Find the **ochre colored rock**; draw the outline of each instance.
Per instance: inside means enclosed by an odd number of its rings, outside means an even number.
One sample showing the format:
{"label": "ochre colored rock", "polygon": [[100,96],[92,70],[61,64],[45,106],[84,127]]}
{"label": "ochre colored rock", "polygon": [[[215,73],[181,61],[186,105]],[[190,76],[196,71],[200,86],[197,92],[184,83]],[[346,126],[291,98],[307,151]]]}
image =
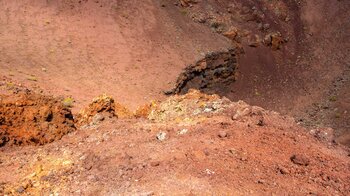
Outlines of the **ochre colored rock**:
{"label": "ochre colored rock", "polygon": [[7,144],[12,145],[26,145],[30,144],[35,145],[42,145],[62,138],[62,136],[75,130],[73,116],[69,108],[65,107],[60,99],[33,93],[20,93],[20,94],[0,96],[0,146],[3,146]]}

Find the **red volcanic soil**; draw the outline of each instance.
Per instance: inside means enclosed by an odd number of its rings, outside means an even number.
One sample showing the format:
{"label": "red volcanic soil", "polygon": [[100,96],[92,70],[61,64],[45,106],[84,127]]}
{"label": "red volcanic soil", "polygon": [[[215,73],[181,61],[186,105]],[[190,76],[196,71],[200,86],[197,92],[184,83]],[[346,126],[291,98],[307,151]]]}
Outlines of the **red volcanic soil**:
{"label": "red volcanic soil", "polygon": [[66,136],[60,141],[38,147],[29,146],[23,147],[1,148],[0,160],[1,165],[0,170],[1,175],[0,194],[18,194],[23,193],[35,195],[41,194],[86,195],[134,194],[139,195],[236,194],[240,195],[283,194],[302,194],[349,195],[349,184],[350,176],[348,171],[350,167],[349,151],[333,142],[327,130],[308,131],[295,123],[293,118],[282,116],[275,112],[267,111],[259,107],[252,107],[243,102],[231,102],[227,99],[216,96],[210,96],[193,91],[183,96],[172,96],[163,102],[155,104],[146,118],[132,119],[102,118],[94,123],[85,126]]}
{"label": "red volcanic soil", "polygon": [[[340,117],[330,121],[320,120],[320,124],[306,123],[315,126],[331,126],[339,132],[349,133],[349,107],[343,108],[350,99],[345,94],[349,93],[348,85],[341,84],[334,88],[334,81],[349,81],[349,39],[349,1],[295,1],[291,0],[279,1],[201,1],[183,4],[168,0],[158,1],[42,1],[35,1],[0,1],[2,12],[0,12],[0,74],[32,88],[39,88],[50,94],[72,96],[76,102],[73,111],[77,111],[91,99],[103,93],[107,93],[132,109],[151,100],[164,98],[163,91],[173,88],[178,76],[186,66],[202,58],[210,51],[219,51],[238,44],[245,51],[238,59],[239,68],[236,80],[228,86],[210,93],[217,93],[228,97],[232,100],[244,100],[251,104],[257,105],[297,117],[304,122],[315,121],[309,111],[318,109],[319,105],[329,105],[328,101],[330,97],[338,97],[339,106],[330,107],[327,111],[321,110],[319,115],[332,120],[341,111]],[[266,35],[280,32],[283,41],[278,51],[262,43]],[[237,29],[238,35],[232,39],[232,29]],[[226,38],[222,35],[231,35]]]}
{"label": "red volcanic soil", "polygon": [[[151,100],[164,98],[163,91],[172,89],[179,75],[186,66],[204,57],[208,52],[220,50],[239,45],[245,51],[238,59],[239,68],[236,81],[225,88],[210,92],[226,96],[233,100],[244,100],[251,104],[257,105],[301,118],[304,122],[309,119],[307,110],[315,110],[314,105],[321,105],[330,97],[328,92],[336,90],[336,96],[345,97],[337,100],[340,104],[349,102],[349,98],[343,95],[349,92],[347,85],[337,85],[344,90],[335,89],[333,83],[340,77],[345,81],[349,80],[349,39],[349,1],[297,1],[291,0],[277,1],[199,1],[195,3],[188,1],[126,1],[60,1],[0,1],[2,12],[0,12],[0,74],[32,88],[39,88],[50,94],[72,96],[76,102],[74,112],[79,109],[94,97],[104,93],[110,94],[118,101],[133,109]],[[277,43],[278,51],[263,43],[266,36],[278,32],[282,35],[281,46]],[[344,109],[345,115],[341,115],[342,132],[349,132],[348,107]],[[332,121],[323,125],[336,127],[338,123]],[[321,112],[329,114],[326,118],[332,118],[337,112]],[[237,36],[232,37],[232,29],[237,29]],[[330,110],[343,110],[333,106]],[[226,38],[222,35],[231,35]]]}
{"label": "red volcanic soil", "polygon": [[30,0],[0,1],[0,195],[115,195],[205,195],[209,194],[258,195],[272,194],[281,195],[350,195],[350,168],[349,150],[350,140],[350,33],[350,1],[340,0],[259,0],[142,0]]}
{"label": "red volcanic soil", "polygon": [[57,140],[61,139],[63,135],[65,135],[70,132],[75,131],[73,116],[70,110],[63,105],[61,100],[30,93],[21,93],[16,95],[12,95],[0,96],[0,146],[8,145],[24,145],[31,144],[40,145]]}
{"label": "red volcanic soil", "polygon": [[93,98],[103,93],[108,93],[114,96],[119,101],[133,108],[141,104],[163,96],[162,90],[170,88],[182,68],[205,53],[228,47],[229,44],[225,38],[214,33],[204,26],[196,24],[182,14],[174,7],[161,7],[159,2],[150,0],[142,1],[51,1],[29,0],[27,1],[0,1],[1,10],[0,15],[0,55],[0,73],[25,84],[33,87],[37,86],[52,94],[72,96],[77,101],[76,105],[81,106]]}
{"label": "red volcanic soil", "polygon": [[[239,45],[244,49],[244,54],[240,54],[238,60],[238,69],[235,81],[229,84],[220,84],[221,89],[202,88],[203,92],[221,94],[235,101],[244,100],[251,104],[260,106],[293,116],[305,125],[315,127],[330,126],[334,128],[339,136],[346,137],[338,139],[349,146],[350,124],[349,107],[350,99],[349,95],[350,67],[349,47],[350,31],[349,13],[350,3],[346,1],[294,1],[290,0],[280,1],[223,1],[202,1],[187,9],[193,19],[213,29],[218,33],[232,39],[234,45]],[[281,40],[276,39],[266,43],[266,36],[281,34]]]}

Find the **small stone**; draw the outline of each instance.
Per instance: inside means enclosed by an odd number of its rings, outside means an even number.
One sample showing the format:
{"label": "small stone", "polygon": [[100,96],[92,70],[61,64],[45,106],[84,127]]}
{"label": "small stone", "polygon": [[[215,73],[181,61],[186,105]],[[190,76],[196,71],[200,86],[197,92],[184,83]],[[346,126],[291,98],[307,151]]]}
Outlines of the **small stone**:
{"label": "small stone", "polygon": [[228,150],[230,154],[231,153],[232,155],[236,155],[237,152],[236,149],[232,148]]}
{"label": "small stone", "polygon": [[264,124],[265,124],[263,119],[262,118],[258,120],[257,125],[260,126],[264,126]]}
{"label": "small stone", "polygon": [[226,131],[220,131],[218,134],[218,135],[220,138],[224,138],[228,137],[228,135]]}
{"label": "small stone", "polygon": [[292,156],[291,156],[290,160],[295,164],[303,166],[308,166],[310,162],[310,161],[305,155],[297,154]]}
{"label": "small stone", "polygon": [[210,154],[209,150],[208,149],[204,149],[203,151],[206,156],[209,156]]}
{"label": "small stone", "polygon": [[213,109],[211,108],[205,108],[204,111],[205,113],[209,113],[213,111]]}
{"label": "small stone", "polygon": [[267,23],[263,25],[263,29],[266,30],[268,30],[270,28],[270,24]]}
{"label": "small stone", "polygon": [[98,179],[95,175],[91,175],[87,177],[88,180],[92,182],[94,182],[98,181]]}
{"label": "small stone", "polygon": [[248,45],[251,47],[258,47],[258,42],[253,41],[249,41]]}
{"label": "small stone", "polygon": [[291,20],[289,16],[288,15],[285,19],[285,22],[289,22]]}
{"label": "small stone", "polygon": [[179,133],[179,135],[183,135],[187,133],[188,131],[188,129],[181,129],[183,130],[179,131],[178,135]]}
{"label": "small stone", "polygon": [[257,35],[253,36],[255,37],[249,37],[248,40],[248,45],[251,47],[258,47],[260,42],[261,42],[261,40],[259,36]]}
{"label": "small stone", "polygon": [[271,33],[266,35],[263,42],[266,46],[270,46],[273,50],[277,50],[281,48],[283,43],[285,43],[285,41],[282,37],[281,33],[279,32],[275,33]]}
{"label": "small stone", "polygon": [[164,141],[166,139],[167,133],[163,132],[159,132],[156,137],[159,141]]}
{"label": "small stone", "polygon": [[256,182],[259,184],[265,184],[265,180],[264,180],[261,179]]}
{"label": "small stone", "polygon": [[209,169],[206,169],[205,172],[206,174],[211,175],[215,174],[215,172]]}
{"label": "small stone", "polygon": [[26,189],[22,186],[20,186],[16,191],[19,193],[23,193],[25,190]]}
{"label": "small stone", "polygon": [[158,161],[154,161],[149,164],[153,167],[155,167],[160,165],[160,162]]}
{"label": "small stone", "polygon": [[245,157],[241,157],[240,160],[242,161],[246,161],[249,160]]}
{"label": "small stone", "polygon": [[102,114],[101,114],[99,113],[95,115],[92,120],[92,124],[96,125],[97,124],[100,122],[101,122],[106,119],[105,118]]}
{"label": "small stone", "polygon": [[235,40],[238,35],[238,29],[236,28],[231,28],[230,30],[222,34],[224,35],[224,36],[232,40]]}
{"label": "small stone", "polygon": [[87,170],[91,170],[92,168],[92,164],[87,164],[83,166],[85,167],[84,168]]}
{"label": "small stone", "polygon": [[288,169],[282,166],[279,166],[278,169],[281,174],[289,174],[290,172]]}

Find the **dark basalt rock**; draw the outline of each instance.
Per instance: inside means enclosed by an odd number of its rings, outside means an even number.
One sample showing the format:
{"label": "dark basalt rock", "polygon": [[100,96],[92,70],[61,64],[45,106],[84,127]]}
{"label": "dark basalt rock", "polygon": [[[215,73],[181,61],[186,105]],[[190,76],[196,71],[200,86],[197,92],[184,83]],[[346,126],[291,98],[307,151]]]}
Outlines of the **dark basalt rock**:
{"label": "dark basalt rock", "polygon": [[176,83],[174,88],[169,91],[163,92],[168,95],[175,94],[182,94],[186,93],[190,89],[196,89],[200,90],[204,92],[214,92],[225,87],[236,80],[236,74],[238,66],[237,62],[236,49],[229,49],[225,51],[213,52],[209,53],[202,59],[198,61],[194,64],[187,66],[184,70],[179,76]]}

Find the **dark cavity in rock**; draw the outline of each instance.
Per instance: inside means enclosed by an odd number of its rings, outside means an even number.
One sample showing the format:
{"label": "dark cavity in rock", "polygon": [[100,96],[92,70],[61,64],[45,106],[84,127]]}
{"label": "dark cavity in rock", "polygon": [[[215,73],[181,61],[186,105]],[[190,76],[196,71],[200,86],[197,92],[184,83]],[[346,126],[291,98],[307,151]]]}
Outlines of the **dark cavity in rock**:
{"label": "dark cavity in rock", "polygon": [[175,85],[173,89],[163,92],[168,95],[175,94],[183,94],[187,93],[189,89],[197,89],[203,92],[208,93],[215,93],[228,91],[230,84],[236,80],[236,75],[238,66],[237,62],[237,58],[235,49],[227,49],[229,50],[208,53],[204,58],[191,65],[187,66],[184,70],[179,76]]}

